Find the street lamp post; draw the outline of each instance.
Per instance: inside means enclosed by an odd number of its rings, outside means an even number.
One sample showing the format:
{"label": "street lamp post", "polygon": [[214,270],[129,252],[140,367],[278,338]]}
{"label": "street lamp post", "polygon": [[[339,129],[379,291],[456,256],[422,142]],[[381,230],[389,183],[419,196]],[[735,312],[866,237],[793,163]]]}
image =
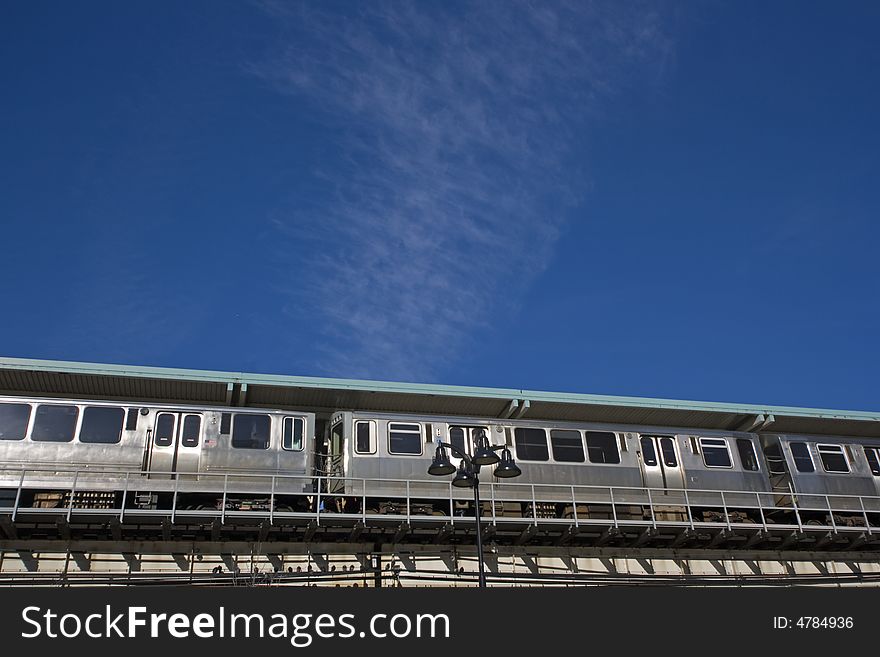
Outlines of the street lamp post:
{"label": "street lamp post", "polygon": [[[451,485],[463,488],[472,487],[474,491],[476,531],[478,559],[479,587],[486,588],[483,553],[481,525],[481,505],[479,493],[479,474],[481,466],[497,465],[493,473],[497,478],[512,478],[520,475],[521,471],[512,457],[510,450],[504,445],[490,446],[485,430],[481,428],[475,432],[474,445],[475,450],[473,454],[468,454],[449,443],[438,441],[434,458],[427,471],[429,475],[444,476],[457,472]],[[458,469],[451,463],[446,453],[446,448],[462,460]],[[501,457],[495,452],[502,450]]]}

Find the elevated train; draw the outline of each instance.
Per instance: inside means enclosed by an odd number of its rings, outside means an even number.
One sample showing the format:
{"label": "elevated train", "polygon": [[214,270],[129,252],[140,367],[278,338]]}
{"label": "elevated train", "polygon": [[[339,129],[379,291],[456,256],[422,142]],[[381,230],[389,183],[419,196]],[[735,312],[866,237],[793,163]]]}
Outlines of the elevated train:
{"label": "elevated train", "polygon": [[[468,496],[450,497],[447,481],[426,474],[438,440],[470,450],[477,435],[484,431],[491,444],[507,446],[523,472],[516,480],[495,480],[482,513],[517,517],[604,518],[609,514],[638,519],[659,513],[705,521],[788,522],[796,499],[802,523],[880,526],[880,439],[777,434],[662,427],[383,413],[341,410],[328,416],[311,411],[0,396],[0,505],[26,507],[157,508],[298,511],[373,513],[474,514]],[[66,484],[72,470],[78,471],[75,491]],[[24,495],[18,488],[27,479]]]}

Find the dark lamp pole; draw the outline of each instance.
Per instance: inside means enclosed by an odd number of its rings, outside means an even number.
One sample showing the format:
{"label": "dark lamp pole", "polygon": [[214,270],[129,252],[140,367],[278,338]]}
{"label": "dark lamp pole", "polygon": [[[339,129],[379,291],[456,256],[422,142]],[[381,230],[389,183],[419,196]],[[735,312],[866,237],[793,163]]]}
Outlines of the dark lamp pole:
{"label": "dark lamp pole", "polygon": [[[474,454],[470,455],[448,443],[438,441],[434,458],[427,471],[429,475],[442,476],[456,473],[451,485],[461,488],[472,487],[474,491],[479,580],[479,587],[486,588],[481,526],[481,505],[479,493],[479,474],[481,466],[497,465],[493,473],[498,478],[512,478],[520,475],[521,471],[512,457],[510,450],[503,445],[491,446],[484,430],[479,429],[474,441]],[[456,469],[447,456],[446,448],[462,460],[460,466]],[[501,456],[497,455],[497,450],[502,450]]]}

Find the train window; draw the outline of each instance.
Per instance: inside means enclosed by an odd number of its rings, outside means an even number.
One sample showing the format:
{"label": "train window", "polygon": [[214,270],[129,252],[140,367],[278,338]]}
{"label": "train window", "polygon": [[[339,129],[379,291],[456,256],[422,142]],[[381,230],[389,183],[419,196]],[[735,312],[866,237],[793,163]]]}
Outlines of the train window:
{"label": "train window", "polygon": [[0,403],[0,440],[23,440],[26,434],[31,412],[30,404]]}
{"label": "train window", "polygon": [[591,463],[615,464],[620,464],[620,457],[615,433],[586,431],[586,439],[587,451],[589,455],[589,459]]}
{"label": "train window", "polygon": [[73,438],[78,417],[78,410],[77,406],[55,405],[39,405],[36,410],[33,430],[30,438],[35,441],[64,442],[70,442]]}
{"label": "train window", "polygon": [[125,429],[128,430],[136,430],[138,423],[139,413],[138,409],[134,408],[130,408],[127,413]]}
{"label": "train window", "polygon": [[656,466],[658,463],[656,451],[654,447],[654,442],[652,437],[643,436],[640,440],[643,461],[646,466]]}
{"label": "train window", "polygon": [[750,471],[757,471],[759,467],[754,446],[751,440],[744,438],[739,438],[736,442],[737,448],[743,468],[744,469]]}
{"label": "train window", "polygon": [[304,419],[300,417],[286,417],[283,421],[282,444],[282,449],[290,451],[301,451],[303,447]]}
{"label": "train window", "polygon": [[789,445],[795,464],[797,471],[803,473],[813,473],[815,469],[807,444],[803,442],[791,442]]}
{"label": "train window", "polygon": [[232,436],[231,443],[234,448],[245,449],[268,449],[270,444],[270,431],[271,421],[269,415],[259,414],[235,414],[232,424]]}
{"label": "train window", "polygon": [[880,476],[880,458],[878,458],[878,448],[864,447],[867,460],[873,475]]}
{"label": "train window", "polygon": [[185,415],[181,437],[181,444],[185,447],[197,447],[199,444],[201,425],[201,417],[197,415]]}
{"label": "train window", "polygon": [[175,423],[175,416],[170,413],[160,413],[157,416],[154,432],[155,432],[154,441],[156,446],[161,447],[166,447],[171,445],[174,439]]}
{"label": "train window", "polygon": [[[461,451],[464,452],[466,448],[465,445],[465,429],[462,427],[449,427],[449,443]],[[452,456],[458,458],[453,452]]]}
{"label": "train window", "polygon": [[818,444],[817,447],[822,465],[826,472],[833,473],[850,473],[849,464],[843,449],[840,445],[824,444]]}
{"label": "train window", "polygon": [[389,453],[396,454],[421,455],[422,451],[421,428],[419,424],[399,423],[389,423]]}
{"label": "train window", "polygon": [[700,438],[700,445],[703,455],[704,464],[708,467],[723,468],[732,468],[732,461],[727,442],[725,439],[706,438]]}
{"label": "train window", "polygon": [[117,407],[85,407],[83,414],[83,418],[78,440],[82,443],[91,443],[114,444],[120,442],[123,425],[124,409]]}
{"label": "train window", "polygon": [[227,435],[230,433],[231,419],[231,413],[222,413],[221,416],[220,429],[219,433],[222,435]]}
{"label": "train window", "polygon": [[667,437],[660,437],[659,441],[660,443],[660,449],[662,454],[664,465],[668,467],[677,467],[677,460],[673,438]]}
{"label": "train window", "polygon": [[357,421],[355,424],[355,452],[363,454],[371,454],[376,452],[375,429],[375,424],[371,421]]}
{"label": "train window", "polygon": [[573,430],[551,430],[550,437],[553,454],[553,459],[558,462],[574,462],[581,463],[585,461],[584,448],[580,432]]}
{"label": "train window", "polygon": [[517,459],[532,461],[549,461],[549,456],[546,434],[545,430],[533,428],[516,428],[514,432]]}

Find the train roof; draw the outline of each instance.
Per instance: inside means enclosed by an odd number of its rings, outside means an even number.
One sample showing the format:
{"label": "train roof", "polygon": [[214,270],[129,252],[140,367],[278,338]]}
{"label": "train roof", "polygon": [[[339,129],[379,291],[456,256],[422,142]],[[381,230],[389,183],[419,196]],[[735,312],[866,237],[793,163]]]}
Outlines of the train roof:
{"label": "train roof", "polygon": [[330,412],[338,409],[545,420],[594,422],[768,432],[880,437],[880,412],[855,411],[631,397],[509,389],[212,371],[0,357],[0,393],[20,395],[57,396],[87,399],[109,399],[269,408],[303,408]]}

